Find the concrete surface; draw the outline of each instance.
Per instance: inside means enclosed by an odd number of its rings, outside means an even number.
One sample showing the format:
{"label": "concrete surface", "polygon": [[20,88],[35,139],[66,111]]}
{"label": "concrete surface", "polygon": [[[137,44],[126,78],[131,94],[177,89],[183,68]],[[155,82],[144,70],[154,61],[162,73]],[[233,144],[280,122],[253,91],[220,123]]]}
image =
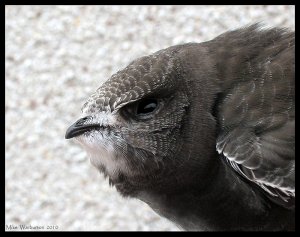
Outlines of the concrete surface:
{"label": "concrete surface", "polygon": [[78,145],[64,138],[65,130],[80,114],[80,108],[87,97],[116,71],[124,67],[133,59],[172,45],[191,41],[198,42],[209,40],[229,29],[264,20],[267,26],[283,26],[295,29],[295,6],[290,6],[5,6],[5,57],[6,61],[5,84],[5,152],[5,230],[20,230],[22,224],[29,228],[49,230],[161,230],[179,231],[175,225],[157,215],[145,204],[138,200],[122,198],[95,169],[90,163],[86,154]]}

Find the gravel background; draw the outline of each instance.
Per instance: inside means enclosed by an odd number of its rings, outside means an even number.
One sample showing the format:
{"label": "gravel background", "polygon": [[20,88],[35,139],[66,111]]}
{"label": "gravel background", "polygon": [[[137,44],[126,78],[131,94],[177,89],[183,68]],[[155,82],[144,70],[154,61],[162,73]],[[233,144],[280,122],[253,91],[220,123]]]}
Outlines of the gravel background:
{"label": "gravel background", "polygon": [[90,163],[85,152],[76,144],[64,138],[66,128],[80,116],[80,108],[87,97],[116,71],[126,66],[131,60],[169,46],[185,42],[199,42],[211,39],[227,30],[258,21],[264,21],[267,26],[283,26],[295,29],[295,6],[290,6],[6,6],[5,43],[6,70],[5,77],[5,121],[5,151],[5,191],[6,231],[9,225],[14,225],[20,230],[19,224],[38,226],[45,229],[53,224],[61,230],[179,230],[175,225],[157,215],[145,204],[138,200],[122,198],[95,169]]}

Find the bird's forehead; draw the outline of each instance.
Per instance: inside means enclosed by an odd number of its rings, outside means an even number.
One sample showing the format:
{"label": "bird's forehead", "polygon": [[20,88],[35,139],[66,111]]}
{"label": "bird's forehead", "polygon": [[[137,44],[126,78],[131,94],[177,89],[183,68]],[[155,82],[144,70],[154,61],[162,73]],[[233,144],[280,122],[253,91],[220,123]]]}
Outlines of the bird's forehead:
{"label": "bird's forehead", "polygon": [[93,113],[101,111],[109,112],[113,112],[124,105],[150,95],[159,89],[173,86],[174,83],[170,83],[175,73],[174,67],[175,61],[171,53],[159,53],[159,52],[152,55],[140,58],[134,61],[122,70],[114,74],[93,94],[89,98],[82,108],[83,113]]}

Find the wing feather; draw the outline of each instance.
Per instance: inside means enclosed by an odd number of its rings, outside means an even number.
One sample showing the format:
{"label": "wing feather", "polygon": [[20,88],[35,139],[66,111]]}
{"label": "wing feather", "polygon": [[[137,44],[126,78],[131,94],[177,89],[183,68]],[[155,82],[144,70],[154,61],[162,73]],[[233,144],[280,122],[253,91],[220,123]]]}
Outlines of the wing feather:
{"label": "wing feather", "polygon": [[[240,54],[253,55],[253,58],[247,57],[248,61],[241,63],[232,56],[230,62],[236,64],[230,65],[232,75],[227,74],[224,80],[224,90],[223,99],[218,106],[219,130],[216,147],[217,151],[224,156],[230,166],[238,173],[264,190],[271,199],[283,206],[290,207],[294,205],[295,193],[295,105],[294,101],[295,91],[295,78],[294,71],[295,65],[294,56],[295,52],[294,43],[294,34],[281,32],[270,45],[266,43],[259,53],[253,53],[252,45],[240,49]],[[269,36],[261,35],[260,40]]]}

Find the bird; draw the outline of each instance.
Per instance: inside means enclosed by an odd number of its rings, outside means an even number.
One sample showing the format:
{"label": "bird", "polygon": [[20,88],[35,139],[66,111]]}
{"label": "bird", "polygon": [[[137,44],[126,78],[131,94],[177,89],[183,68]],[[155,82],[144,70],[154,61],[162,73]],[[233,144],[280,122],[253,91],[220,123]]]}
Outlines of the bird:
{"label": "bird", "polygon": [[116,72],[91,95],[87,99],[82,108],[82,116],[66,130],[65,139],[74,138],[89,154],[91,163],[123,197],[136,198],[148,204],[156,213],[177,225],[181,230],[192,231],[295,231],[295,33],[291,29],[280,27],[263,27],[260,22],[227,31],[208,41],[198,43],[194,42],[171,46],[146,56],[135,59],[126,67]]}

